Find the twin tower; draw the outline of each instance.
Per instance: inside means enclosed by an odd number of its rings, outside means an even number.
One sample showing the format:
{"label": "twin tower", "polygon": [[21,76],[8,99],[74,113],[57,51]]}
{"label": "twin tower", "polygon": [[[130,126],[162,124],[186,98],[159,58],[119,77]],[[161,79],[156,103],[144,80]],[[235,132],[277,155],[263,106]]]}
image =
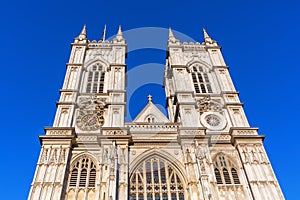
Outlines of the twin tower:
{"label": "twin tower", "polygon": [[162,200],[275,200],[284,198],[263,145],[264,136],[258,134],[258,129],[250,127],[238,96],[217,42],[210,37],[204,29],[204,43],[190,43],[178,41],[170,28],[167,44],[167,55],[164,79],[168,116],[164,115],[152,102],[151,96],[148,97],[148,103],[132,122],[125,122],[126,104],[126,65],[127,45],[121,29],[112,40],[88,41],[86,34],[86,26],[72,44],[72,48],[60,97],[53,126],[45,128],[45,135],[40,135],[41,150],[28,200]]}

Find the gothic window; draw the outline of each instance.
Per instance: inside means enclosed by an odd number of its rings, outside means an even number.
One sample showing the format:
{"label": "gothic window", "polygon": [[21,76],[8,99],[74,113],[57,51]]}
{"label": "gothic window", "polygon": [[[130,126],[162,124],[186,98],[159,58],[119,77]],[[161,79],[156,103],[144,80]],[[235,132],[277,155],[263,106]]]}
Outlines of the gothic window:
{"label": "gothic window", "polygon": [[85,189],[90,188],[95,188],[96,178],[96,166],[92,160],[89,157],[85,156],[84,156],[73,164],[70,171],[69,186],[69,188],[81,188]]}
{"label": "gothic window", "polygon": [[87,78],[86,93],[103,93],[104,85],[105,72],[103,66],[102,66],[99,64],[94,64],[93,66],[89,67],[89,70],[85,73],[87,74]]}
{"label": "gothic window", "polygon": [[214,165],[215,169],[214,170],[216,178],[217,184],[240,184],[240,181],[238,175],[237,169],[229,159],[222,154],[220,154],[215,158]]}
{"label": "gothic window", "polygon": [[198,65],[194,65],[192,68],[192,78],[196,94],[197,93],[212,93],[212,90],[208,75],[208,74],[202,67]]}
{"label": "gothic window", "polygon": [[178,173],[172,164],[161,158],[154,156],[140,163],[136,170],[131,174],[130,181],[130,199],[133,200],[139,199],[146,200],[184,200],[184,185]]}

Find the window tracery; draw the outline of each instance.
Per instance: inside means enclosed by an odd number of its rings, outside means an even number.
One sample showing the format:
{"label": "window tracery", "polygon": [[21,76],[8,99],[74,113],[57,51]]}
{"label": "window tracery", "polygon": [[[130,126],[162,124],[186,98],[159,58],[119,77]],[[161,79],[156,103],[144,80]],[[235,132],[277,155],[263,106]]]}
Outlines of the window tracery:
{"label": "window tracery", "polygon": [[87,156],[83,156],[83,157],[76,161],[71,167],[69,178],[69,188],[80,188],[84,189],[91,188],[95,188],[96,178],[96,166],[94,162]]}
{"label": "window tracery", "polygon": [[155,156],[148,159],[140,163],[136,170],[131,174],[130,181],[130,199],[133,200],[147,199],[148,200],[161,200],[159,199],[168,200],[184,200],[184,185],[178,173],[175,169],[173,165],[161,158]]}
{"label": "window tracery", "polygon": [[193,83],[195,90],[196,93],[212,93],[212,90],[208,75],[208,74],[202,67],[198,65],[194,65],[192,68],[192,77]]}
{"label": "window tracery", "polygon": [[240,182],[236,168],[230,160],[222,154],[220,154],[215,158],[214,165],[215,169],[214,170],[216,178],[217,184],[240,184]]}
{"label": "window tracery", "polygon": [[86,94],[87,93],[103,93],[104,87],[105,72],[103,66],[98,63],[90,67],[88,71],[86,72],[87,78]]}

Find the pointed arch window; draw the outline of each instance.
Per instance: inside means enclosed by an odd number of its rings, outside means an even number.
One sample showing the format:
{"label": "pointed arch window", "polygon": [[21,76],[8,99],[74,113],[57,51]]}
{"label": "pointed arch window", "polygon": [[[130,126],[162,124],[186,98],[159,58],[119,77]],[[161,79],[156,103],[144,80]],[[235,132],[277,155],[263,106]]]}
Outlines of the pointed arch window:
{"label": "pointed arch window", "polygon": [[88,157],[84,156],[73,164],[70,171],[69,180],[69,188],[95,188],[96,178],[96,166],[92,160]]}
{"label": "pointed arch window", "polygon": [[194,65],[192,68],[192,77],[194,88],[196,93],[212,93],[212,90],[208,75],[208,74],[202,67],[198,65]]}
{"label": "pointed arch window", "polygon": [[214,170],[217,183],[218,184],[240,184],[240,179],[239,181],[238,173],[237,169],[233,164],[225,155],[221,154],[220,154],[215,158],[214,163],[215,170],[214,168]]}
{"label": "pointed arch window", "polygon": [[134,172],[131,174],[130,181],[130,200],[139,199],[155,200],[157,199],[162,200],[160,199],[167,200],[184,200],[184,185],[182,180],[179,174],[172,164],[161,158],[154,156],[150,158],[141,162]]}
{"label": "pointed arch window", "polygon": [[105,73],[103,66],[98,63],[90,67],[88,71],[86,72],[87,76],[87,82],[86,89],[86,93],[103,93],[104,89],[104,85]]}

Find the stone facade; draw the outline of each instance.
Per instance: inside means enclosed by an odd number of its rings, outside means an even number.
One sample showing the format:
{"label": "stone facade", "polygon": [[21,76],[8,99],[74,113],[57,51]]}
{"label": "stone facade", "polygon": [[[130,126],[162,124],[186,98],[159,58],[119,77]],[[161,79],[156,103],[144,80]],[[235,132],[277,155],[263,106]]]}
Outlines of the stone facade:
{"label": "stone facade", "polygon": [[120,28],[114,39],[108,41],[103,38],[99,41],[88,41],[86,34],[86,26],[74,40],[61,93],[53,126],[45,129],[45,135],[40,136],[42,148],[28,199],[33,200],[121,200],[134,199],[211,200],[240,199],[271,200],[284,198],[263,145],[264,136],[258,134],[258,129],[250,127],[238,96],[218,45],[204,30],[204,43],[188,43],[177,40],[170,28],[167,50],[167,59],[164,77],[164,85],[166,94],[168,118],[152,103],[152,97],[148,96],[148,104],[132,122],[125,123],[126,98],[125,81],[127,45]]}

